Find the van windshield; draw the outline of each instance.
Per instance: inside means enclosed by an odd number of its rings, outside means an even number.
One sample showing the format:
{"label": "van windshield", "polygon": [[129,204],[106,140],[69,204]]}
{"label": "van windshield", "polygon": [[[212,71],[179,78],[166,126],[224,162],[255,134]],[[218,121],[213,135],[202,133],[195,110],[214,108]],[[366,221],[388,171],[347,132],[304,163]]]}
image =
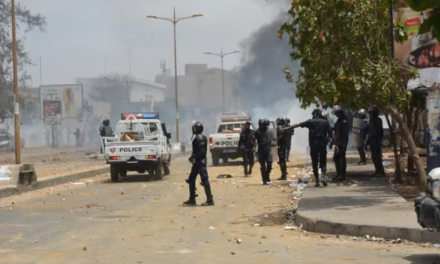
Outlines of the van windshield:
{"label": "van windshield", "polygon": [[[245,123],[231,123],[227,124],[221,124],[218,129],[217,132],[218,133],[223,133],[225,131],[232,131],[240,129],[240,132],[243,127],[244,127]],[[255,129],[253,125],[251,123],[251,129],[253,130]]]}

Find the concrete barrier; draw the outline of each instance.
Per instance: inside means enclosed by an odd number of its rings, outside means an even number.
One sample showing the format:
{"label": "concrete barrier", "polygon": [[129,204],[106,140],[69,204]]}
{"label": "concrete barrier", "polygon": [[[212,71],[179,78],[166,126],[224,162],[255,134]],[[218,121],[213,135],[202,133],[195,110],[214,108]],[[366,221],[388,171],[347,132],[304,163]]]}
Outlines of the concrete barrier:
{"label": "concrete barrier", "polygon": [[33,185],[37,182],[37,175],[33,164],[22,164],[18,165],[0,165],[0,186],[8,186],[12,185],[17,187]]}

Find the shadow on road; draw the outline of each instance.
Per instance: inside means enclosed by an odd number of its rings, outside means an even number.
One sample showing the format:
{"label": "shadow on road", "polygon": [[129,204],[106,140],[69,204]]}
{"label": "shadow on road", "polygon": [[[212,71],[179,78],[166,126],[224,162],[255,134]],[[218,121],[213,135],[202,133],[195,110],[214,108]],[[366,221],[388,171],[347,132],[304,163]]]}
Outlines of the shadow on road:
{"label": "shadow on road", "polygon": [[433,264],[440,263],[440,254],[415,254],[404,258],[405,260],[410,261],[411,261],[412,264]]}

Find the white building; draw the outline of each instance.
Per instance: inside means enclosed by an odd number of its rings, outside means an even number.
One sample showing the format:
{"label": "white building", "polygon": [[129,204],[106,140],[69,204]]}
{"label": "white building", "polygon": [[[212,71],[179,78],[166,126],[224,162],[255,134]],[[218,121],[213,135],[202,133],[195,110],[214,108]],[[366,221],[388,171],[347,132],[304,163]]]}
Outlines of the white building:
{"label": "white building", "polygon": [[165,96],[166,86],[162,84],[159,84],[153,81],[144,80],[137,78],[131,77],[129,87],[130,87],[129,92],[129,96],[130,102],[143,102],[145,101],[162,102],[165,100]]}

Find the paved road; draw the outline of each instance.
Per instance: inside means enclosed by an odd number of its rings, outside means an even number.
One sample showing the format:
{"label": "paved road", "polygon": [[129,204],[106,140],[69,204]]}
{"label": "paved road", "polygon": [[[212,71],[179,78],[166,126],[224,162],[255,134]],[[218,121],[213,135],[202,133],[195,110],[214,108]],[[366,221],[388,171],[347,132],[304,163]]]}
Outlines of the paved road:
{"label": "paved road", "polygon": [[[184,181],[189,171],[189,164],[181,157],[173,162],[173,174],[162,181],[156,181],[146,176],[128,178],[125,182],[111,183],[108,175],[98,176],[83,184],[59,186],[0,200],[0,263],[16,263],[20,264],[37,263],[52,264],[69,263],[195,263],[346,263],[388,264],[393,263],[434,263],[440,259],[437,249],[415,246],[383,244],[371,242],[356,242],[349,238],[338,238],[282,229],[285,215],[281,210],[289,205],[289,186],[261,186],[257,169],[251,178],[241,178],[241,168],[235,165],[209,168],[216,203],[214,207],[196,207],[186,208],[179,205],[187,198],[188,192]],[[222,173],[232,174],[232,179],[218,179],[214,176]],[[204,192],[199,188],[199,203],[204,201]],[[272,178],[279,176],[277,167]],[[241,244],[236,243],[236,239],[241,239]]]}

